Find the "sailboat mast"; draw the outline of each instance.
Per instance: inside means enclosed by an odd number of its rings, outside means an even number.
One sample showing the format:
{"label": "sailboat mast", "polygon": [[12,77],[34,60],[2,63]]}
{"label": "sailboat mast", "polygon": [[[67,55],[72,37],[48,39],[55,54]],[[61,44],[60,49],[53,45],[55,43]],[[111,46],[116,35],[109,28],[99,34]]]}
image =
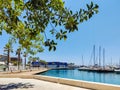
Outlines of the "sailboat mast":
{"label": "sailboat mast", "polygon": [[93,47],[93,56],[94,54],[93,60],[94,66],[95,64],[95,44]]}
{"label": "sailboat mast", "polygon": [[99,66],[101,66],[101,46],[99,46]]}
{"label": "sailboat mast", "polygon": [[83,55],[82,56],[82,66],[84,66]]}
{"label": "sailboat mast", "polygon": [[103,68],[105,68],[105,48],[103,48]]}
{"label": "sailboat mast", "polygon": [[111,67],[112,65],[112,56],[111,58]]}
{"label": "sailboat mast", "polygon": [[119,69],[120,67],[120,58],[119,60]]}

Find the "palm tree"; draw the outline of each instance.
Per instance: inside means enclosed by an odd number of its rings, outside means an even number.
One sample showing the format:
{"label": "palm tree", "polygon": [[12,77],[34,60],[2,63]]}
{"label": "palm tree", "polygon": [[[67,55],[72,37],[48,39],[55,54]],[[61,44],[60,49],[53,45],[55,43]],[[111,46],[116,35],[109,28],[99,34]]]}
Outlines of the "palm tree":
{"label": "palm tree", "polygon": [[10,52],[13,52],[12,46],[13,40],[11,39],[10,38],[7,44],[6,44],[4,48],[4,52],[7,52],[7,64],[6,62],[8,70],[9,72],[9,68],[10,58]]}
{"label": "palm tree", "polygon": [[18,71],[20,69],[20,65],[21,57],[20,58],[21,54],[21,48],[18,48],[16,52],[16,56],[17,54],[18,56],[17,60],[18,58],[17,62],[18,66]]}
{"label": "palm tree", "polygon": [[33,57],[31,56],[28,58],[29,62],[28,60],[29,69],[31,69],[31,62],[33,61]]}
{"label": "palm tree", "polygon": [[[31,69],[31,62],[35,62],[39,60],[39,57],[33,57],[31,56],[27,59],[29,60],[28,63]],[[38,66],[39,68],[39,65]]]}
{"label": "palm tree", "polygon": [[24,64],[26,70],[26,62],[27,52],[24,52],[23,57],[24,55]]}
{"label": "palm tree", "polygon": [[39,62],[44,65],[45,65],[46,68],[47,62],[44,60],[40,60]]}

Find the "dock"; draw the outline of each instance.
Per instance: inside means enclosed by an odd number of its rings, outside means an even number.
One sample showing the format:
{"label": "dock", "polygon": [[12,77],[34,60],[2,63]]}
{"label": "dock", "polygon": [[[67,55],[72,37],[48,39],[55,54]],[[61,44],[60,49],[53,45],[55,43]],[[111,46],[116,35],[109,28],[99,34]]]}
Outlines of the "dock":
{"label": "dock", "polygon": [[110,69],[102,68],[80,68],[77,70],[82,71],[94,72],[103,73],[113,73],[114,71],[114,69]]}

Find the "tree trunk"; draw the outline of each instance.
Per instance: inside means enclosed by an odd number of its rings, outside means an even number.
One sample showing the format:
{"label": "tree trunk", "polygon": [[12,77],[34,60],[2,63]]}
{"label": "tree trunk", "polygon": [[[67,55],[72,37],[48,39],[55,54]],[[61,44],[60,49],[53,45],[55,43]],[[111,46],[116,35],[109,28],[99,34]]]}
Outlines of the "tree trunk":
{"label": "tree trunk", "polygon": [[9,72],[9,68],[10,56],[10,50],[8,48],[7,60],[7,66]]}
{"label": "tree trunk", "polygon": [[20,50],[18,50],[18,71],[20,68]]}
{"label": "tree trunk", "polygon": [[26,68],[26,58],[25,56],[24,66],[25,64],[25,70]]}

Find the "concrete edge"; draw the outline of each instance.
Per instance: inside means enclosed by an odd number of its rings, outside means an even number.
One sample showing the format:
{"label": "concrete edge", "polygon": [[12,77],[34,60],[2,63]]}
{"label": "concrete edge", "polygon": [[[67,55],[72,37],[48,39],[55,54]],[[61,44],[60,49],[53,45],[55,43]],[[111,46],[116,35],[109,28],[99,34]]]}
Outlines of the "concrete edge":
{"label": "concrete edge", "polygon": [[96,90],[120,90],[120,86],[118,85],[107,84],[101,83],[92,82],[79,80],[68,79],[62,78],[53,77],[40,75],[34,75],[33,78],[36,79],[41,80],[48,81],[56,83],[64,84],[74,86],[85,88]]}

